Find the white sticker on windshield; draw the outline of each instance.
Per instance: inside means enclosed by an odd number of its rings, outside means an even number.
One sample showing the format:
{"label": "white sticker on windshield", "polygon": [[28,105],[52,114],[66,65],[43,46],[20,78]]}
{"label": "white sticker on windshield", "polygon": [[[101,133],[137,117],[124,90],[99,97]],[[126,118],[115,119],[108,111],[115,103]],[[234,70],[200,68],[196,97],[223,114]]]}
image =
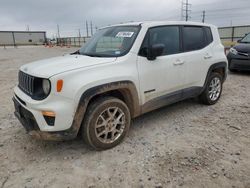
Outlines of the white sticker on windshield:
{"label": "white sticker on windshield", "polygon": [[117,37],[122,37],[120,38],[128,37],[129,38],[133,36],[134,32],[118,32],[116,36]]}

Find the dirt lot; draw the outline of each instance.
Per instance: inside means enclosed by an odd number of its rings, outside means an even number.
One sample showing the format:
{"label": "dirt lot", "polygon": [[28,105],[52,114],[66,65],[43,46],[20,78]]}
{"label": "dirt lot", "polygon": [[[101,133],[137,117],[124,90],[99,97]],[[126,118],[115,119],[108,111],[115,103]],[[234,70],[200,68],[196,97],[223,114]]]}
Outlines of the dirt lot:
{"label": "dirt lot", "polygon": [[194,188],[209,187],[239,187],[250,188],[250,73],[229,74],[226,82],[221,100],[215,106],[205,106],[200,104],[195,100],[188,100],[154,111],[134,120],[128,136],[122,144],[108,151],[97,152],[88,149],[80,138],[67,142],[47,142],[35,140],[29,137],[13,114],[14,109],[12,102],[13,88],[17,82],[17,73],[20,66],[31,61],[53,56],[61,55],[75,50],[70,48],[22,47],[17,49],[11,48],[5,50],[0,48],[0,94],[1,98],[0,117],[0,187],[81,187],[190,187]]}

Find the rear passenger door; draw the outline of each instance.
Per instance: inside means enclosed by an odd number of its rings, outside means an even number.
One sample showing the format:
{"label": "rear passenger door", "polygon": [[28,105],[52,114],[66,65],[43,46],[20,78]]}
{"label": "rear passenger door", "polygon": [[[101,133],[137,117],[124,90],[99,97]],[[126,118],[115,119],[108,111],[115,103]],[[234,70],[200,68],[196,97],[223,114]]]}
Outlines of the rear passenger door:
{"label": "rear passenger door", "polygon": [[207,73],[209,65],[211,64],[212,58],[211,44],[213,40],[210,28],[209,27],[195,26],[191,26],[187,25],[182,27],[182,31],[183,51],[183,56],[185,60],[186,66],[186,86],[187,88],[194,87],[199,86],[197,87],[202,87],[204,83]]}

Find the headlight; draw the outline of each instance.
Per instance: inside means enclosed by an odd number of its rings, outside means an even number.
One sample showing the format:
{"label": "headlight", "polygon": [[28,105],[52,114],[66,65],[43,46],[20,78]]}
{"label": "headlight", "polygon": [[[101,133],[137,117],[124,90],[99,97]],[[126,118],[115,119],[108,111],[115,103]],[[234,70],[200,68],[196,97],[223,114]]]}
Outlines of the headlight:
{"label": "headlight", "polygon": [[230,50],[230,54],[231,53],[235,55],[239,54],[238,53],[236,49],[234,48],[230,48],[229,52]]}
{"label": "headlight", "polygon": [[43,91],[45,95],[48,95],[50,91],[51,87],[50,89],[51,85],[50,87],[50,81],[47,79],[43,79],[42,84]]}

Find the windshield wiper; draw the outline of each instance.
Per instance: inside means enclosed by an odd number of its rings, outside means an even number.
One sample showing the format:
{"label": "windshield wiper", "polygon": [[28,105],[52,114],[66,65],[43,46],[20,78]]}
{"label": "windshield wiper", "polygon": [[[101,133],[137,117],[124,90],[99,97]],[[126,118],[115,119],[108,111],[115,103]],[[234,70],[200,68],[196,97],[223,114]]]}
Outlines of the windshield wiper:
{"label": "windshield wiper", "polygon": [[104,57],[102,56],[97,54],[85,53],[79,53],[80,55],[84,55],[92,57]]}
{"label": "windshield wiper", "polygon": [[77,50],[77,51],[70,54],[71,55],[80,54],[79,50]]}

